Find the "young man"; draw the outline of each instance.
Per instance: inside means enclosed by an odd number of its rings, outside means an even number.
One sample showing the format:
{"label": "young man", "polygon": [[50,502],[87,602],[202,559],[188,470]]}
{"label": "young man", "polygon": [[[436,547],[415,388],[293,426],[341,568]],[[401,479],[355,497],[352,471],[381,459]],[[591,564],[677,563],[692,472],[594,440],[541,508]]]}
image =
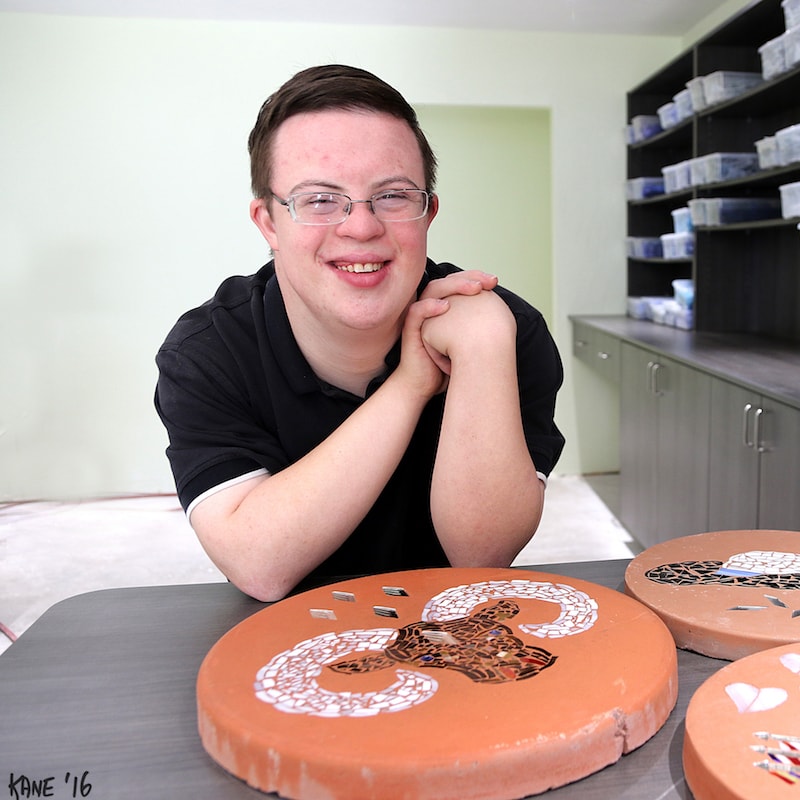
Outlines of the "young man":
{"label": "young man", "polygon": [[[436,566],[508,566],[536,530],[542,511],[545,478],[560,456],[564,441],[553,420],[555,397],[562,380],[561,360],[539,312],[498,285],[495,276],[431,262],[426,255],[427,231],[439,208],[434,190],[436,162],[413,110],[397,91],[367,71],[331,64],[299,72],[264,103],[250,138],[252,188],[251,217],[271,248],[273,260],[253,276],[228,278],[209,302],[181,317],[159,352],[156,406],[170,436],[168,453],[181,501],[204,548],[225,575],[243,591],[261,600],[276,600],[297,589],[351,575]],[[476,216],[487,200],[476,193]]]}

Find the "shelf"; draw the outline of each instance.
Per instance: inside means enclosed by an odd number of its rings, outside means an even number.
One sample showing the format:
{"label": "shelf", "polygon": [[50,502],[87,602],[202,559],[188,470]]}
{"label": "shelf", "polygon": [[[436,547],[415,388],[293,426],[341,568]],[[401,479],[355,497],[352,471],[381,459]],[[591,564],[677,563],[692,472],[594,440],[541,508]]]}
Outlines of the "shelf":
{"label": "shelf", "polygon": [[787,166],[768,170],[763,170],[745,177],[728,181],[697,185],[681,191],[662,194],[640,199],[626,201],[631,206],[647,206],[659,204],[672,204],[678,201],[693,199],[695,196],[700,197],[707,195],[714,196],[720,196],[720,192],[729,189],[738,189],[763,188],[776,190],[783,185],[800,181],[800,161]]}
{"label": "shelf", "polygon": [[693,195],[693,191],[690,189],[677,192],[667,193],[646,198],[639,200],[631,200],[627,202],[631,206],[645,206],[663,203],[669,203],[676,201],[692,199]]}
{"label": "shelf", "polygon": [[694,187],[699,192],[710,192],[716,195],[721,189],[732,188],[757,187],[777,188],[782,185],[800,180],[800,161],[787,166],[761,171],[742,178],[711,184],[705,184]]}
{"label": "shelf", "polygon": [[699,119],[715,116],[744,117],[769,113],[779,106],[796,106],[800,97],[800,63],[791,70],[782,74],[734,98],[709,107],[694,114]]}
{"label": "shelf", "polygon": [[648,258],[630,257],[629,255],[628,260],[642,263],[653,264],[663,264],[667,265],[686,264],[692,264],[694,259],[692,257],[680,258],[673,258],[669,259],[665,258]]}
{"label": "shelf", "polygon": [[686,119],[675,125],[655,135],[641,141],[628,144],[629,149],[634,150],[649,148],[662,147],[666,145],[672,146],[680,144],[691,144],[692,140],[692,129],[693,117]]}
{"label": "shelf", "polygon": [[800,217],[795,217],[790,219],[778,218],[745,222],[714,226],[697,226],[694,232],[715,233],[723,233],[731,231],[736,231],[759,230],[797,226],[800,222]]}
{"label": "shelf", "polygon": [[[627,259],[627,292],[629,296],[672,295],[671,280],[677,277],[692,277],[695,287],[695,323],[697,331],[728,336],[743,334],[800,344],[800,236],[797,229],[800,218],[778,218],[723,225],[697,227],[693,259]],[[659,176],[663,168],[712,153],[755,152],[758,141],[800,121],[800,63],[792,69],[732,99],[703,109],[678,125],[644,141],[627,146],[627,178]],[[785,31],[781,0],[758,0],[747,7],[627,94],[629,121],[636,114],[653,114],[694,78],[721,70],[761,72],[760,47]],[[674,230],[671,212],[695,199],[757,197],[778,198],[780,186],[800,181],[800,162],[729,180],[627,202],[627,236],[652,238]]]}

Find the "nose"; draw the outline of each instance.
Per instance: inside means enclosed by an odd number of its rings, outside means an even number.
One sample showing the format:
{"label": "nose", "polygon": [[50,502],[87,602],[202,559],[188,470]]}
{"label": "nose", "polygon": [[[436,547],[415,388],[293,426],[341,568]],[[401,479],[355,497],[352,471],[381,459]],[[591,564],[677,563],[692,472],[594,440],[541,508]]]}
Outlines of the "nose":
{"label": "nose", "polygon": [[338,227],[339,234],[350,236],[354,238],[371,238],[382,233],[384,229],[383,223],[374,215],[370,200],[351,201],[350,212],[347,217]]}

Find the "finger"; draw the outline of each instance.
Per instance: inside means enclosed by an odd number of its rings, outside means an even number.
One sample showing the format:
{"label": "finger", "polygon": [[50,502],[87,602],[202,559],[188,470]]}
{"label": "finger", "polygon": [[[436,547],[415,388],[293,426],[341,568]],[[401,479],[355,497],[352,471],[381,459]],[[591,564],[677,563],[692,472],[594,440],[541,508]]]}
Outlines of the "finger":
{"label": "finger", "polygon": [[497,284],[497,277],[478,271],[474,270],[456,273],[431,281],[422,293],[422,298],[431,297],[443,298],[454,294],[475,295],[485,290],[492,290]]}
{"label": "finger", "polygon": [[493,274],[478,270],[465,270],[462,274],[472,280],[478,281],[481,285],[483,289],[492,289],[498,284],[498,277]]}
{"label": "finger", "polygon": [[438,316],[446,312],[450,306],[449,302],[445,298],[432,297],[429,297],[418,300],[410,305],[405,320],[406,324],[420,329],[423,322],[427,319]]}

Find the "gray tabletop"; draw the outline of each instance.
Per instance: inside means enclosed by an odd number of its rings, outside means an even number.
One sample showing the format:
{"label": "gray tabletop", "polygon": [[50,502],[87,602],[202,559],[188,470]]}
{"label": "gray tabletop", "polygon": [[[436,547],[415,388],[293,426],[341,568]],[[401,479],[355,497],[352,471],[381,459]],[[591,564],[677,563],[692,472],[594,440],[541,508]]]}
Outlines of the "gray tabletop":
{"label": "gray tabletop", "polygon": [[[0,657],[0,797],[46,796],[56,798],[184,798],[216,800],[266,797],[219,768],[205,753],[196,730],[195,681],[203,657],[223,633],[265,605],[244,596],[230,584],[213,584],[105,590],[73,597],[52,607]],[[681,759],[685,711],[693,692],[708,677],[727,663],[679,650],[679,700],[667,723],[650,741],[615,764],[583,780],[547,793],[548,800],[663,800],[691,797],[683,778]],[[529,569],[582,579],[620,590],[627,560],[545,565]]]}

